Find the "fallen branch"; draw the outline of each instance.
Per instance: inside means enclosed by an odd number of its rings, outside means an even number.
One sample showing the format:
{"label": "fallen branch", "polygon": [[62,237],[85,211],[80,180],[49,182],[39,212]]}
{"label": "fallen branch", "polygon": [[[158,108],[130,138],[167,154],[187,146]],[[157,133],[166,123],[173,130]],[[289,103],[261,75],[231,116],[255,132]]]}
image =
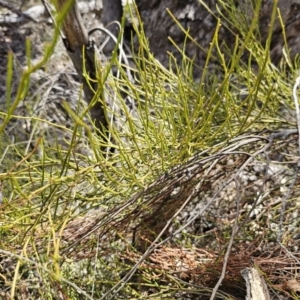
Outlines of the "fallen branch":
{"label": "fallen branch", "polygon": [[269,295],[265,281],[261,277],[258,272],[255,268],[247,268],[243,270],[242,269],[241,274],[246,282],[247,293],[246,300],[270,300],[270,295]]}

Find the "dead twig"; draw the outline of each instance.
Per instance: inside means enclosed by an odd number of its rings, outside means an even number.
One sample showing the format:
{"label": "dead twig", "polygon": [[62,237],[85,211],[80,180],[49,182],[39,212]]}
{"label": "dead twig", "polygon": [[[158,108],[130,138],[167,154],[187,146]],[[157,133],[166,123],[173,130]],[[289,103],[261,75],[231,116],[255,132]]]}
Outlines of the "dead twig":
{"label": "dead twig", "polygon": [[83,88],[86,100],[89,104],[91,117],[97,127],[100,131],[102,136],[106,137],[109,125],[106,114],[105,103],[103,95],[103,88],[105,79],[102,78],[97,65],[100,60],[99,60],[94,42],[89,39],[88,33],[85,27],[78,7],[76,1],[71,2],[66,0],[58,0],[56,4],[56,10],[63,13],[66,8],[68,10],[62,24],[62,31],[64,35],[63,42],[71,59],[83,85]]}

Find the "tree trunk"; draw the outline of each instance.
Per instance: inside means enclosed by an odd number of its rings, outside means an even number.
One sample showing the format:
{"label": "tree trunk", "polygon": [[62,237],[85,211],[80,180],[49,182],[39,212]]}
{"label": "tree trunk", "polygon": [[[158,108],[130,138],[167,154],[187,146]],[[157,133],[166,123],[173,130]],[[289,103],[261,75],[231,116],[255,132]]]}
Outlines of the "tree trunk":
{"label": "tree trunk", "polygon": [[[215,32],[217,23],[217,18],[221,17],[220,13],[217,9],[222,7],[218,0],[208,0],[204,1],[194,0],[136,0],[136,2],[150,46],[151,50],[155,56],[163,65],[168,66],[170,52],[180,66],[183,57],[173,44],[171,40],[181,49],[185,49],[184,52],[190,58],[195,60],[194,74],[195,78],[199,78],[206,60],[207,52]],[[300,22],[300,0],[278,0],[278,7],[286,27],[286,32],[288,44],[290,48],[290,52],[292,59],[299,52],[300,44],[299,32]],[[259,28],[260,34],[257,32],[257,38],[264,44],[268,36],[269,26],[274,1],[270,0],[266,0],[261,2],[261,7],[259,19]],[[282,50],[284,42],[281,25],[277,16],[273,32],[271,44],[271,56],[273,63],[278,64],[283,54]],[[240,34],[240,30],[222,18],[222,24],[218,35],[220,46],[226,44],[230,50],[234,47],[235,39],[235,34]],[[120,21],[121,17],[120,12],[121,0],[103,0],[103,5],[104,9],[103,18],[104,26],[115,20]],[[246,0],[242,1],[233,1],[239,12],[246,14],[245,22],[250,23],[253,16],[253,9],[252,5],[258,1]],[[173,19],[167,9],[171,12],[185,30],[188,30],[190,35],[194,40],[188,39]],[[138,50],[138,42],[135,37],[135,46]],[[215,62],[213,58],[210,62],[211,67]],[[116,11],[113,7],[117,7]]]}

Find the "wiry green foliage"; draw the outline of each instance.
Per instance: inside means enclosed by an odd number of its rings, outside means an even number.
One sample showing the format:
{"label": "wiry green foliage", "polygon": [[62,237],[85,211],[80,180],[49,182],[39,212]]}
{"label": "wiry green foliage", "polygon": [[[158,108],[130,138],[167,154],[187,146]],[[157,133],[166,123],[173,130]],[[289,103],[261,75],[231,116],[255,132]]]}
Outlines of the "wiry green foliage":
{"label": "wiry green foliage", "polygon": [[[33,273],[38,283],[28,283],[32,293],[46,299],[56,299],[60,293],[67,294],[72,299],[82,299],[82,293],[87,293],[86,298],[99,298],[120,279],[120,275],[126,268],[115,254],[107,257],[97,251],[103,242],[96,237],[91,242],[91,256],[86,252],[86,258],[80,262],[65,255],[63,251],[66,245],[63,232],[71,222],[83,216],[110,212],[171,168],[182,163],[192,156],[204,150],[214,151],[214,145],[221,145],[241,133],[275,128],[288,124],[280,114],[281,109],[289,105],[292,83],[284,68],[290,61],[287,55],[282,64],[283,68],[275,67],[269,59],[270,40],[273,29],[270,25],[270,38],[265,46],[256,42],[258,6],[251,24],[246,24],[246,20],[227,1],[222,4],[227,8],[228,20],[241,30],[237,36],[235,47],[224,53],[218,40],[219,23],[207,55],[206,67],[200,80],[196,83],[192,77],[193,62],[182,52],[183,64],[179,66],[170,55],[171,68],[177,72],[165,69],[151,54],[142,28],[137,30],[141,51],[133,56],[135,82],[130,82],[116,54],[108,66],[99,66],[100,74],[108,74],[113,64],[119,69],[120,77],[107,76],[105,89],[107,94],[119,102],[126,120],[121,129],[111,124],[110,133],[113,139],[106,145],[115,149],[114,153],[104,153],[99,150],[104,142],[84,120],[86,112],[73,112],[67,103],[63,104],[75,123],[68,149],[64,149],[59,145],[46,146],[42,136],[38,139],[31,150],[4,140],[7,123],[15,117],[14,112],[18,104],[27,93],[30,82],[30,75],[45,64],[53,51],[58,35],[57,28],[51,45],[40,62],[34,66],[30,64],[30,47],[28,43],[28,68],[22,75],[16,98],[10,101],[10,90],[12,74],[12,57],[9,56],[7,78],[7,111],[0,114],[2,121],[0,128],[1,142],[0,177],[3,187],[3,201],[0,212],[0,255],[16,258],[12,263],[14,267],[11,278],[4,276],[0,281],[0,289],[4,288],[4,283],[10,287],[9,295],[13,296],[21,293],[22,281]],[[124,101],[124,93],[130,96],[137,102],[137,112],[132,116]],[[77,153],[76,142],[84,138],[91,150],[88,155]],[[137,287],[128,285],[121,292],[129,297],[142,297]],[[111,242],[111,253],[118,253],[118,246],[122,250],[129,239],[118,232],[123,243]],[[219,66],[211,72],[208,67],[213,56],[219,61]],[[155,297],[172,296],[173,292],[164,288]],[[49,124],[63,131],[70,131],[64,125]],[[156,282],[145,282],[145,288],[158,287]],[[73,251],[75,257],[81,251],[75,244]],[[120,112],[111,110],[109,114],[115,114],[117,120]],[[34,119],[32,121],[42,125],[43,120]],[[80,220],[75,230],[81,231]],[[185,39],[192,39],[187,31]],[[85,138],[80,134],[84,128]],[[58,16],[58,25],[63,17]],[[272,20],[277,12],[274,8]],[[241,59],[247,53],[248,59]]]}

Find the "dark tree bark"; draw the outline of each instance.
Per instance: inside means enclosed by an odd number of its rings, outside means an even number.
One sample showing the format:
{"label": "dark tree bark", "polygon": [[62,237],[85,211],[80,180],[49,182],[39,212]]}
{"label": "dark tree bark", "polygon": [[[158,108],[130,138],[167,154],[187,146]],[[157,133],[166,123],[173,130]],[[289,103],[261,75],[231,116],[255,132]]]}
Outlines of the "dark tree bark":
{"label": "dark tree bark", "polygon": [[[102,22],[107,29],[111,31],[112,34],[116,37],[118,37],[119,33],[119,27],[118,25],[113,23],[115,21],[120,22],[121,20],[123,11],[122,6],[121,0],[116,1],[114,0],[103,0],[103,7]],[[103,50],[105,55],[109,56],[109,55],[113,50],[115,46],[115,43],[111,38],[106,45]]]}
{"label": "dark tree bark", "polygon": [[[300,51],[300,0],[278,0],[278,7],[282,16],[283,21],[285,25],[285,29],[286,35],[291,57],[294,58]],[[284,45],[284,40],[283,38],[281,25],[278,18],[275,23],[271,45],[271,56],[272,60],[275,64],[279,63],[282,56],[282,49]],[[273,0],[265,0],[262,8],[260,16],[260,29],[263,39],[266,39],[268,32],[268,26],[270,18],[270,12],[272,8]]]}
{"label": "dark tree bark", "polygon": [[[193,58],[196,66],[194,70],[194,74],[197,79],[200,76],[207,56],[207,51],[214,35],[217,23],[217,17],[220,17],[217,7],[219,0],[206,0],[205,3],[213,13],[212,15],[199,0],[136,0],[136,2],[143,24],[146,35],[149,40],[151,50],[155,56],[163,65],[167,66],[169,59],[167,52],[171,52],[180,65],[181,59],[181,54],[172,44],[169,39],[170,37],[182,50],[185,45],[185,52],[188,57]],[[285,24],[288,44],[290,48],[290,53],[293,58],[299,51],[300,47],[300,0],[279,0],[278,5]],[[265,43],[268,33],[272,9],[274,1],[270,0],[263,0],[259,20],[260,38],[262,43]],[[282,56],[282,48],[284,44],[281,25],[277,18],[275,23],[271,45],[271,58],[274,63],[278,63]],[[105,25],[115,20],[120,21],[120,12],[121,0],[103,0],[104,10],[104,15],[103,20]],[[229,48],[233,48],[235,40],[234,33],[239,33],[239,28],[233,28],[222,19],[222,25],[219,32],[219,42],[226,44]],[[234,1],[240,10],[245,12],[250,23],[252,17],[251,6],[257,1],[247,0],[242,1]],[[168,8],[174,16],[180,23],[184,27],[201,47],[190,40],[185,41],[185,35],[175,22],[167,11]],[[137,39],[134,45],[138,48]],[[113,7],[119,7],[115,11]]]}

